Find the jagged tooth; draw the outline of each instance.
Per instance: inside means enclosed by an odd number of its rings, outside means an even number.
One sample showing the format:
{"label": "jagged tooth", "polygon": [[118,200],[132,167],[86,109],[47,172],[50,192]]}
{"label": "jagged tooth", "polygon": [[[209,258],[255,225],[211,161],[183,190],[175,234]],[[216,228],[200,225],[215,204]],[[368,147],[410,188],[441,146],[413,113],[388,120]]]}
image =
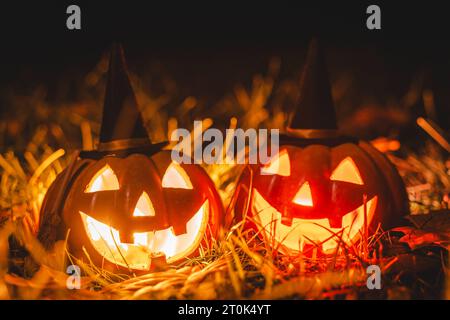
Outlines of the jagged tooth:
{"label": "jagged tooth", "polygon": [[333,218],[328,218],[329,224],[331,228],[342,228],[342,217],[331,217]]}
{"label": "jagged tooth", "polygon": [[281,223],[287,226],[291,227],[293,222],[293,218],[292,217],[288,217],[284,216],[281,219]]}
{"label": "jagged tooth", "polygon": [[120,232],[119,236],[120,238],[120,243],[133,244],[134,242],[134,237],[133,232],[129,231],[130,232]]}
{"label": "jagged tooth", "polygon": [[187,234],[187,225],[185,224],[178,226],[174,226],[169,230],[173,230],[173,234],[176,236],[182,235],[183,234]]}

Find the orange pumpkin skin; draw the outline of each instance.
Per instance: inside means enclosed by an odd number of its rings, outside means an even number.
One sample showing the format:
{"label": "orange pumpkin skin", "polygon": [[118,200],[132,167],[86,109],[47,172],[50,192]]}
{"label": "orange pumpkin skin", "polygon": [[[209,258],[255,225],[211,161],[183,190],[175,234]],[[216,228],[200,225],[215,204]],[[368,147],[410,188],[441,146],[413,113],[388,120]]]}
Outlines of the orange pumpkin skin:
{"label": "orange pumpkin skin", "polygon": [[[181,262],[186,258],[198,254],[198,248],[211,238],[216,236],[224,217],[223,209],[220,198],[211,179],[200,166],[192,164],[175,164],[171,162],[170,151],[161,151],[151,156],[140,154],[130,154],[122,157],[108,156],[98,159],[78,159],[70,169],[72,173],[64,171],[58,176],[46,194],[41,211],[41,224],[38,237],[48,248],[55,240],[65,239],[67,233],[70,254],[85,262],[91,261],[97,266],[116,273],[144,273],[161,267],[167,264],[175,264]],[[109,168],[114,173],[118,183],[113,190],[102,190],[98,182],[91,193],[88,188],[104,168]],[[184,178],[190,186],[171,186],[165,176],[173,165],[183,174],[175,178],[180,183],[185,183]],[[110,236],[97,229],[103,224],[111,228],[108,232],[113,233],[117,231],[118,235],[109,237],[107,242],[114,245],[103,246],[92,237],[104,236],[102,240]],[[151,209],[151,215],[135,214],[138,204],[142,198],[148,198],[148,204],[143,207]],[[162,249],[173,253],[172,258],[151,250]],[[55,201],[60,203],[57,217],[52,213]],[[182,244],[191,234],[195,240],[189,245]],[[99,248],[103,249],[118,248],[118,252],[100,252]],[[186,248],[183,255],[176,255],[177,248]],[[136,245],[136,234],[141,235],[141,242]],[[197,219],[198,231],[193,226],[193,219]],[[142,244],[142,236],[148,240]],[[127,254],[131,247],[134,253]],[[57,227],[56,233],[50,229]],[[140,252],[143,245],[145,253]]]}
{"label": "orange pumpkin skin", "polygon": [[[278,252],[289,255],[295,255],[301,251],[307,255],[312,253],[311,248],[318,247],[318,254],[330,254],[336,251],[338,239],[333,234],[343,234],[342,239],[349,245],[356,243],[360,240],[366,222],[369,235],[380,225],[385,229],[396,225],[408,211],[407,195],[401,178],[395,168],[387,158],[367,142],[343,139],[329,140],[316,139],[312,140],[285,137],[287,140],[281,142],[279,152],[285,158],[277,162],[279,174],[266,174],[271,165],[249,165],[243,172],[238,183],[236,199],[235,214],[239,220],[244,214],[249,217],[246,226],[255,230]],[[286,162],[291,167],[286,170]]]}

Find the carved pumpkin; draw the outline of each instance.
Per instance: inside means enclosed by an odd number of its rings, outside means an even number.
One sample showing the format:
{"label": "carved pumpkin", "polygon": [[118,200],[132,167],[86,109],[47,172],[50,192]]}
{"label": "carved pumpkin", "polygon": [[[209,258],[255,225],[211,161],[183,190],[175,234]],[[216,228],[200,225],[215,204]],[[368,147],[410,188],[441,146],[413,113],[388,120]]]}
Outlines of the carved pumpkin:
{"label": "carved pumpkin", "polygon": [[[77,160],[58,176],[46,195],[41,212],[42,224],[39,236],[45,244],[64,237],[69,230],[69,250],[76,257],[113,271],[135,272],[152,270],[163,265],[177,262],[195,253],[206,236],[214,236],[220,226],[223,215],[219,197],[212,181],[200,166],[172,163],[170,151],[161,150],[164,144],[151,144],[143,124],[127,75],[121,49],[117,48],[112,52],[99,147],[98,150],[81,152]],[[56,211],[60,219],[57,234],[51,237],[52,219]]]}
{"label": "carved pumpkin", "polygon": [[397,171],[387,158],[368,143],[339,135],[337,128],[327,75],[316,43],[313,42],[308,53],[307,63],[303,74],[300,99],[287,130],[288,134],[281,137],[279,152],[273,156],[268,164],[248,166],[242,175],[237,190],[237,201],[235,213],[249,216],[251,222],[246,224],[257,230],[267,242],[280,252],[291,255],[301,252],[312,252],[311,248],[317,247],[321,253],[328,254],[336,251],[340,239],[348,245],[356,243],[366,231],[371,234],[380,223],[383,228],[397,224],[402,215],[407,213],[408,204],[405,189]]}

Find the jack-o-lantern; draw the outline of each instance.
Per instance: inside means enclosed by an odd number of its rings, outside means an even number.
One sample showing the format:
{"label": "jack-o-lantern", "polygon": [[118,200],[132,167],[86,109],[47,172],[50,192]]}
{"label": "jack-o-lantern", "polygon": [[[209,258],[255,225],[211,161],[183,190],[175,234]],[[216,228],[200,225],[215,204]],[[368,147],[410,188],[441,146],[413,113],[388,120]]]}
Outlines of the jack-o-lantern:
{"label": "jack-o-lantern", "polygon": [[69,250],[75,257],[112,271],[131,272],[143,272],[177,262],[196,253],[203,241],[216,234],[223,218],[223,211],[219,196],[210,178],[200,166],[192,164],[179,164],[172,161],[170,151],[162,150],[166,143],[152,144],[143,123],[128,76],[121,47],[115,46],[111,55],[99,145],[97,150],[81,152],[76,160],[58,176],[46,195],[41,212],[40,240],[48,246],[68,235]]}
{"label": "jack-o-lantern", "polygon": [[244,170],[237,188],[237,197],[235,212],[238,216],[245,215],[249,218],[247,225],[257,230],[264,239],[278,251],[292,256],[299,252],[312,253],[316,247],[319,253],[327,254],[335,252],[341,241],[348,245],[353,244],[360,240],[363,234],[370,234],[380,225],[385,228],[396,224],[409,209],[405,189],[399,174],[387,158],[368,143],[357,139],[341,136],[337,129],[335,113],[330,91],[330,86],[322,55],[319,51],[317,42],[313,41],[308,52],[307,61],[302,77],[299,102],[292,114],[286,135],[280,137],[279,152],[265,165],[250,165]]}

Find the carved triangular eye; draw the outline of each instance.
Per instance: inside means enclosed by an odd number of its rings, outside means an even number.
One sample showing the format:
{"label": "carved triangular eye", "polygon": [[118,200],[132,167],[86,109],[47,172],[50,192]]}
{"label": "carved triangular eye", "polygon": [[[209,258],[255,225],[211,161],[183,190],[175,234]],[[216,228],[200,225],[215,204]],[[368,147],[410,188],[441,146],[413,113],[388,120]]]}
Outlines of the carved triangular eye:
{"label": "carved triangular eye", "polygon": [[137,203],[134,211],[133,216],[155,216],[155,211],[151,201],[147,193],[143,192],[139,199]]}
{"label": "carved triangular eye", "polygon": [[310,187],[309,182],[305,182],[300,188],[295,196],[293,200],[293,202],[299,205],[312,207],[313,206],[313,202],[312,195]]}
{"label": "carved triangular eye", "polygon": [[281,150],[270,162],[270,163],[265,166],[261,168],[261,174],[264,175],[274,175],[274,174],[282,176],[290,176],[290,161],[289,156],[287,150]]}
{"label": "carved triangular eye", "polygon": [[347,157],[341,161],[331,175],[330,180],[335,181],[341,181],[360,185],[364,184],[359,171],[356,165],[351,157]]}
{"label": "carved triangular eye", "polygon": [[163,177],[162,182],[162,188],[172,188],[189,189],[193,189],[193,187],[189,177],[185,170],[177,163],[172,163],[167,169]]}
{"label": "carved triangular eye", "polygon": [[101,191],[105,191],[118,190],[120,189],[119,183],[117,177],[114,172],[109,165],[106,165],[96,173],[87,186],[85,192],[90,193]]}

